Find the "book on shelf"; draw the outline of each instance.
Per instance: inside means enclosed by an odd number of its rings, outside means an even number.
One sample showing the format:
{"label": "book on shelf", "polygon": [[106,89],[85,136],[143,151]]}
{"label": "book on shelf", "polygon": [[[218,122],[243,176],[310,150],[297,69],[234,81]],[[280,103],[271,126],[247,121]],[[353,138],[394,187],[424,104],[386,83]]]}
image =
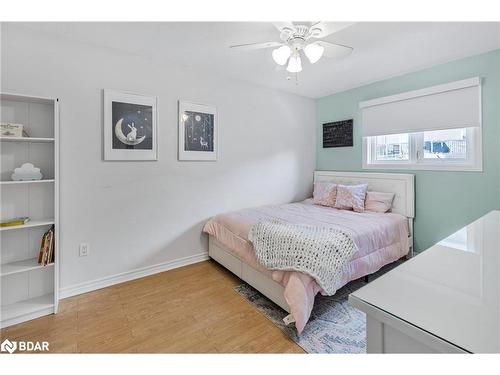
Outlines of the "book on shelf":
{"label": "book on shelf", "polygon": [[38,259],[38,263],[41,264],[42,264],[43,257],[45,249],[47,237],[47,233],[43,233],[45,234],[42,236],[40,248]]}
{"label": "book on shelf", "polygon": [[23,225],[27,223],[30,219],[29,217],[20,217],[16,218],[3,220],[0,222],[0,227],[4,227],[15,226]]}
{"label": "book on shelf", "polygon": [[42,237],[38,259],[38,263],[41,265],[46,266],[46,265],[54,262],[54,248],[55,244],[54,235],[55,235],[54,230],[54,224]]}

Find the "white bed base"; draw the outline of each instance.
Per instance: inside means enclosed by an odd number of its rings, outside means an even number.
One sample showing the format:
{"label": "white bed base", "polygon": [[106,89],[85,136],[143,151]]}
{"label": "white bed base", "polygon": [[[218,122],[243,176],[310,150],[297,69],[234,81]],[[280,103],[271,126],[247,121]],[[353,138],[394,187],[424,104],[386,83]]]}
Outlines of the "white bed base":
{"label": "white bed base", "polygon": [[241,279],[246,282],[281,307],[289,313],[290,309],[284,297],[284,287],[270,278],[269,276],[255,269],[227,249],[214,237],[210,235],[209,238],[209,256]]}
{"label": "white bed base", "polygon": [[[388,173],[350,172],[314,171],[314,181],[326,181],[343,184],[368,183],[368,191],[390,192],[395,193],[395,197],[391,211],[408,217],[409,225],[409,247],[408,258],[413,256],[413,221],[415,208],[414,175],[410,174]],[[265,274],[257,270],[242,260],[229,250],[214,237],[209,234],[209,256],[285,310],[290,313],[290,309],[284,297],[284,287]]]}

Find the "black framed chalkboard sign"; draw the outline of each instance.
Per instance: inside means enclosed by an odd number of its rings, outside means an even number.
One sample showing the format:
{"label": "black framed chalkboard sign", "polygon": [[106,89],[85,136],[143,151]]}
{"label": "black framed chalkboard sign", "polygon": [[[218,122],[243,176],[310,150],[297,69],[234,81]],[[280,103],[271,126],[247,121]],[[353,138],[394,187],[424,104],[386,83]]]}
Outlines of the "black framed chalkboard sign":
{"label": "black framed chalkboard sign", "polygon": [[353,119],[346,120],[326,123],[323,124],[323,148],[340,147],[353,147]]}

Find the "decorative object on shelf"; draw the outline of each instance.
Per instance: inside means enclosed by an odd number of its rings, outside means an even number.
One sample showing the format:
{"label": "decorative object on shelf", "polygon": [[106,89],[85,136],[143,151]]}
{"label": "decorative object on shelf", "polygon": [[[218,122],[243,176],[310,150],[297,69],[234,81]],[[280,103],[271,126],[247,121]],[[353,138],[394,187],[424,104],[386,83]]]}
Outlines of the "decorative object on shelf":
{"label": "decorative object on shelf", "polygon": [[43,176],[41,172],[40,173],[40,168],[36,168],[33,164],[29,163],[24,163],[19,167],[14,169],[14,173],[11,176],[12,180],[17,181],[22,181],[41,180]]}
{"label": "decorative object on shelf", "polygon": [[157,111],[158,97],[108,90],[104,90],[104,160],[157,160]]}
{"label": "decorative object on shelf", "polygon": [[353,147],[353,119],[346,120],[333,122],[323,124],[323,148],[340,147]]}
{"label": "decorative object on shelf", "polygon": [[215,106],[179,101],[179,145],[179,151],[178,156],[179,160],[204,161],[217,161],[217,147],[218,143],[217,134],[217,112]]}
{"label": "decorative object on shelf", "polygon": [[6,227],[23,225],[27,223],[30,219],[29,217],[18,217],[12,219],[2,220],[0,223],[0,227]]}
{"label": "decorative object on shelf", "polygon": [[276,64],[280,66],[287,65],[286,70],[291,73],[299,73],[302,69],[302,54],[304,54],[312,65],[323,57],[339,59],[349,55],[353,50],[353,48],[342,44],[338,44],[320,40],[347,27],[352,25],[352,23],[346,22],[331,22],[303,23],[295,25],[291,22],[277,22],[273,24],[279,32],[280,41],[274,41],[255,43],[236,45],[231,46],[232,49],[251,50],[271,48],[275,48],[272,53],[272,57]]}
{"label": "decorative object on shelf", "polygon": [[21,124],[5,122],[0,122],[1,137],[22,137],[23,135],[23,125]]}

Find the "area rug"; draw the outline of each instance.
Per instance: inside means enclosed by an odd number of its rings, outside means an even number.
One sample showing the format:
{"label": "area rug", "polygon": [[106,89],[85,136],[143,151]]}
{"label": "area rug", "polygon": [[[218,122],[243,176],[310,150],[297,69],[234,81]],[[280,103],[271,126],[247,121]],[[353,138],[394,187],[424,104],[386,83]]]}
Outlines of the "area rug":
{"label": "area rug", "polygon": [[[245,283],[238,286],[234,289],[246,299],[259,311],[270,320],[288,336],[308,353],[340,353],[349,354],[366,353],[366,330],[365,325],[366,317],[364,313],[349,305],[347,298],[349,294],[366,284],[361,278],[346,285],[333,296],[325,296],[317,295],[311,317],[302,334],[298,336],[293,323],[286,326],[282,320],[288,313],[252,287]],[[370,277],[370,281],[380,276],[402,262],[398,261],[384,268]]]}

